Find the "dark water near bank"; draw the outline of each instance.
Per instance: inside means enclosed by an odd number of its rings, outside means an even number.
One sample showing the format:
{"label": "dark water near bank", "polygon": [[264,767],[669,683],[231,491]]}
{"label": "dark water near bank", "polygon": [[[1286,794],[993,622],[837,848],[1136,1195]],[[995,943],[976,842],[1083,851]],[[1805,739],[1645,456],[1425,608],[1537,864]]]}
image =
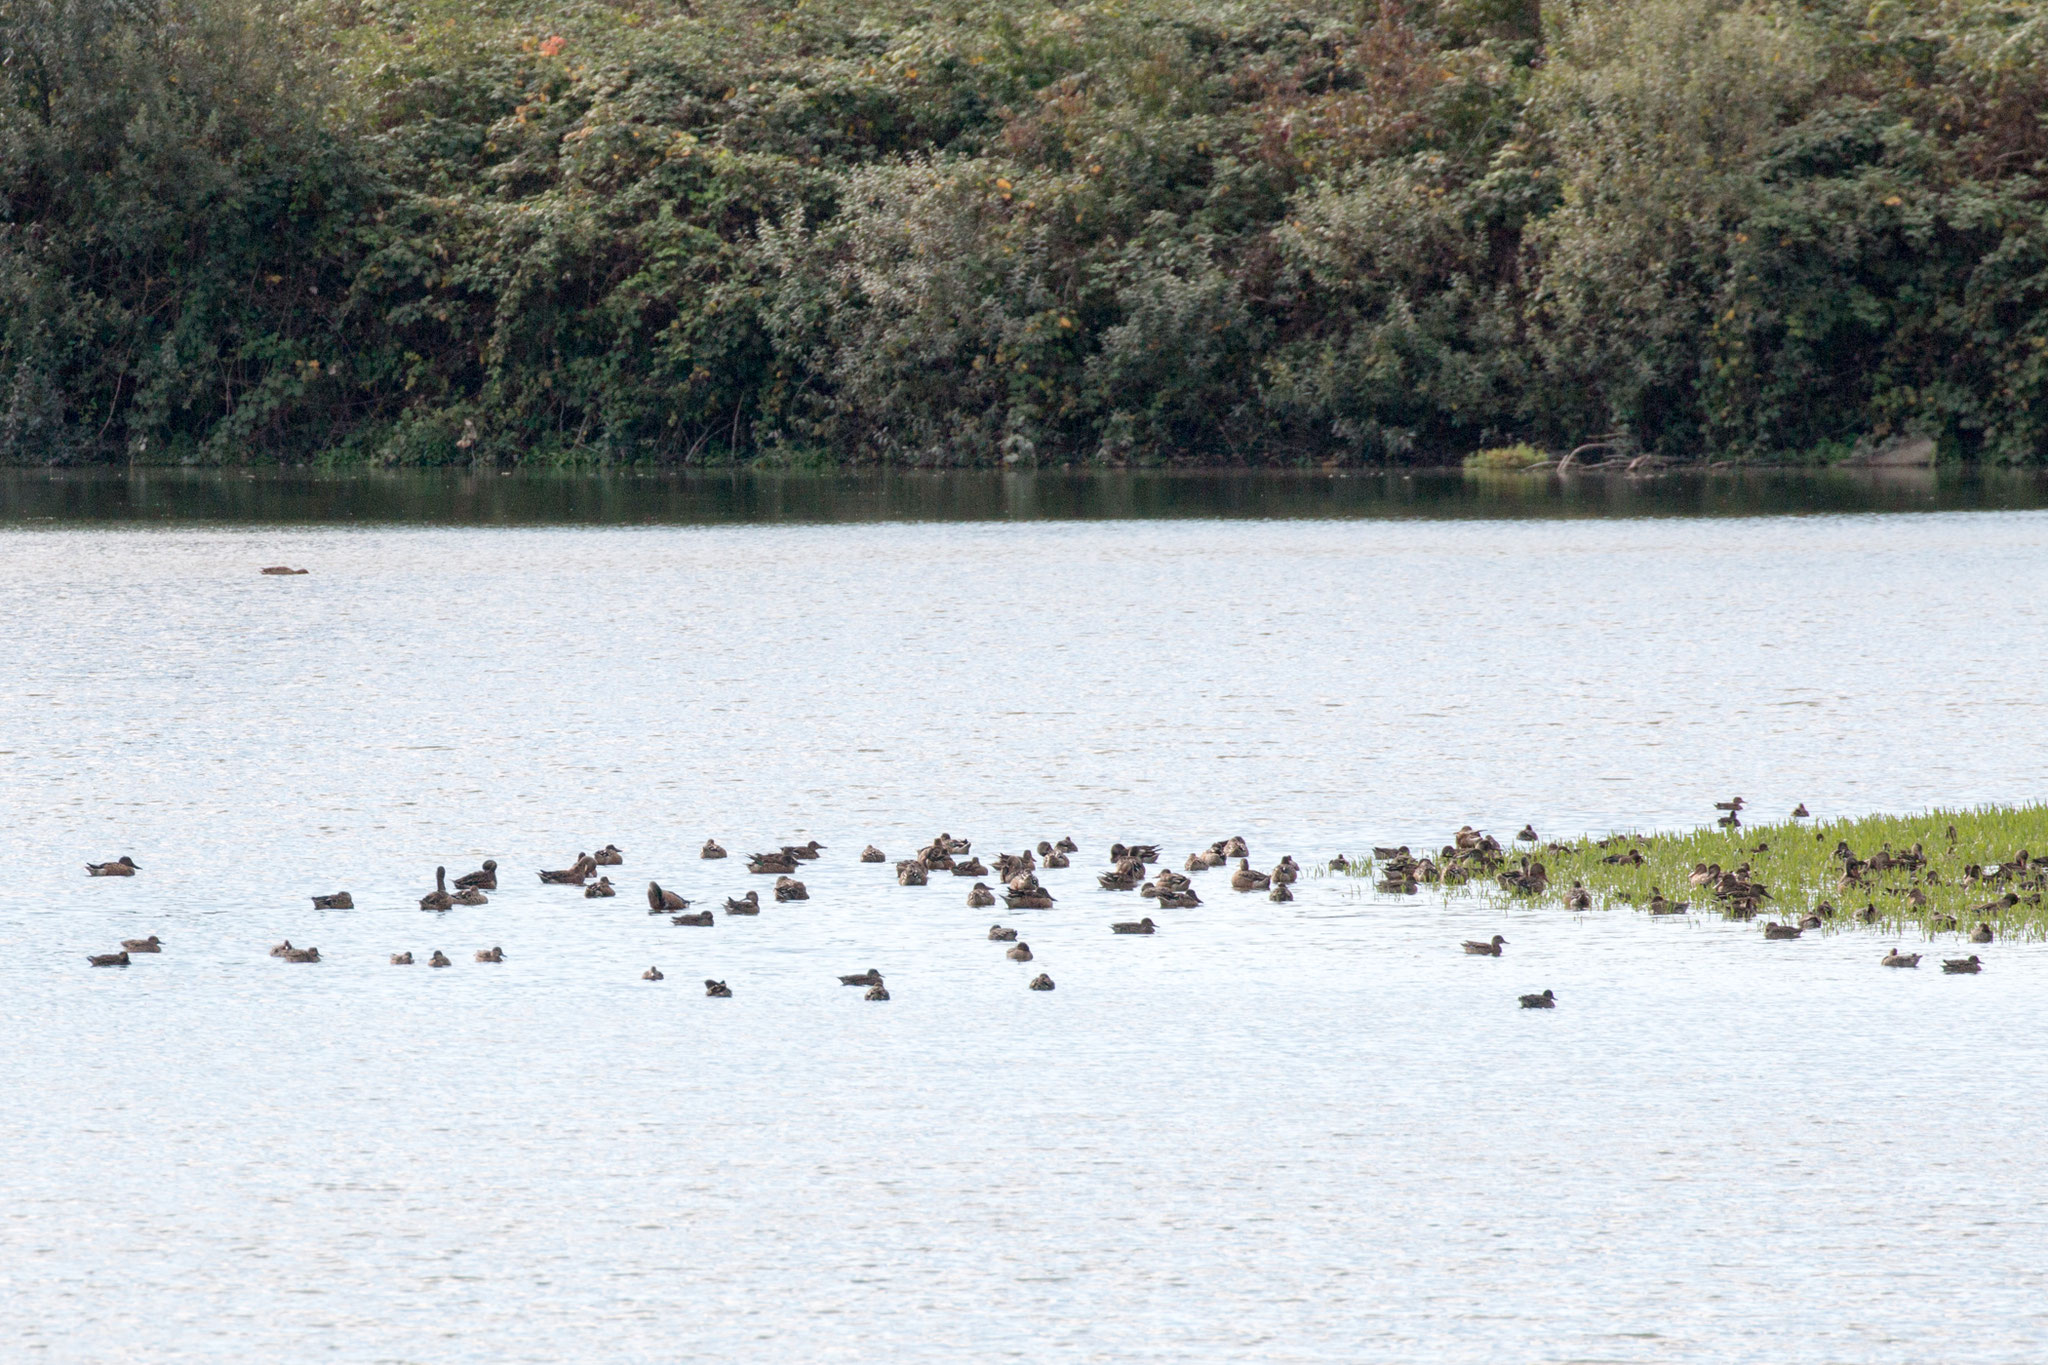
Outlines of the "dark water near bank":
{"label": "dark water near bank", "polygon": [[2048,507],[2048,476],[1997,471],[1728,471],[1655,474],[1467,475],[1455,469],[1400,472],[1092,471],[893,473],[483,473],[437,470],[323,472],[126,469],[85,471],[0,470],[0,522],[422,523],[452,525],[822,523],[842,522],[1200,518],[1473,518],[1804,515],[1894,511],[2028,510]]}

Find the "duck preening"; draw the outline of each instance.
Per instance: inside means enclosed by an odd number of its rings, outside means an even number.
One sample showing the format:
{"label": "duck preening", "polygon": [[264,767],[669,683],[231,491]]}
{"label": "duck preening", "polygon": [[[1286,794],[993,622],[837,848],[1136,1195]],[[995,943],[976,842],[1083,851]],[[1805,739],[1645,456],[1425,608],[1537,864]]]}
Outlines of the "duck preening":
{"label": "duck preening", "polygon": [[664,889],[656,882],[650,880],[646,893],[650,914],[679,912],[688,908],[690,904],[688,900],[676,893]]}
{"label": "duck preening", "polygon": [[711,927],[714,923],[714,917],[710,910],[697,913],[671,916],[671,924],[678,926]]}
{"label": "duck preening", "polygon": [[392,954],[389,960],[391,965],[414,965],[413,954],[409,951]]}
{"label": "duck preening", "polygon": [[459,889],[476,889],[488,891],[497,889],[497,862],[487,859],[482,864],[480,869],[456,878],[454,884]]}
{"label": "duck preening", "polygon": [[445,867],[436,867],[436,890],[421,899],[419,903],[421,909],[427,911],[445,911],[455,903],[446,888],[446,880]]}
{"label": "duck preening", "polygon": [[541,882],[549,884],[582,885],[595,875],[596,862],[589,853],[580,853],[574,863],[567,869],[538,872]]}
{"label": "duck preening", "polygon": [[121,946],[123,950],[133,953],[159,953],[161,949],[161,940],[153,934],[146,938],[123,940]]}
{"label": "duck preening", "polygon": [[1549,1009],[1554,1008],[1556,1001],[1554,993],[1551,989],[1547,989],[1540,994],[1524,994],[1519,997],[1521,1007],[1525,1009]]}
{"label": "duck preening", "polygon": [[502,947],[495,947],[479,950],[475,953],[475,960],[480,963],[501,963],[506,960]]}
{"label": "duck preening", "polygon": [[730,998],[733,993],[724,981],[705,979],[706,996],[713,998]]}
{"label": "duck preening", "polygon": [[1018,931],[1013,928],[1009,928],[999,925],[991,925],[987,938],[994,941],[1014,942],[1018,936]]}
{"label": "duck preening", "polygon": [[269,956],[282,958],[295,949],[288,939],[273,946],[269,951]]}
{"label": "duck preening", "polygon": [[115,953],[89,955],[87,960],[92,967],[125,967],[130,965],[129,953],[125,950]]}
{"label": "duck preening", "polygon": [[593,861],[597,866],[619,866],[623,864],[623,852],[614,845],[608,844],[591,856]]}
{"label": "duck preening", "polygon": [[758,891],[749,890],[742,898],[727,898],[724,904],[725,912],[729,915],[757,915],[761,912]]}
{"label": "duck preening", "polygon": [[1917,968],[1921,960],[1921,953],[1906,954],[1895,948],[1887,953],[1881,960],[1881,965],[1894,968]]}
{"label": "duck preening", "polygon": [[1944,959],[1943,964],[1943,972],[1950,974],[1974,974],[1981,971],[1981,959],[1974,954],[1964,959]]}
{"label": "duck preening", "polygon": [[1034,874],[1028,872],[1011,880],[1002,894],[1007,908],[1049,909],[1055,904],[1055,898],[1039,884]]}
{"label": "duck preening", "polygon": [[886,854],[876,846],[870,844],[863,849],[858,860],[863,863],[882,863],[887,861]]}
{"label": "duck preening", "polygon": [[700,852],[700,858],[708,860],[723,859],[728,856],[727,851],[713,839],[707,839]]}
{"label": "duck preening", "polygon": [[1156,932],[1156,926],[1151,918],[1147,917],[1135,922],[1117,922],[1110,925],[1114,934],[1150,935]]}
{"label": "duck preening", "polygon": [[470,887],[459,890],[451,895],[452,904],[464,906],[479,906],[487,904],[489,899],[481,888]]}
{"label": "duck preening", "polygon": [[900,886],[924,886],[928,884],[930,868],[920,859],[900,860],[896,865],[897,879]]}
{"label": "duck preening", "polygon": [[317,895],[310,897],[313,908],[324,910],[345,910],[354,908],[350,892],[342,891],[328,895]]}
{"label": "duck preening", "polygon": [[887,989],[878,982],[865,991],[864,999],[868,1001],[888,1001],[891,997]]}
{"label": "duck preening", "polygon": [[616,889],[609,880],[608,876],[600,876],[597,881],[585,887],[583,893],[586,898],[610,898],[616,896]]}
{"label": "duck preening", "polygon": [[778,877],[774,890],[775,899],[779,902],[805,901],[809,899],[807,888],[803,882],[786,876]]}
{"label": "duck preening", "polygon": [[1501,956],[1501,949],[1507,942],[1502,935],[1495,934],[1490,941],[1463,941],[1462,948],[1465,954],[1475,955]]}
{"label": "duck preening", "polygon": [[842,985],[849,986],[880,986],[883,982],[883,976],[878,970],[871,968],[861,973],[850,975],[840,975],[839,980]]}
{"label": "duck preening", "polygon": [[665,979],[664,975],[657,966],[650,965],[642,975],[642,979],[649,981],[660,981]]}
{"label": "duck preening", "polygon": [[1079,845],[1069,836],[1064,836],[1055,842],[1055,848],[1060,852],[1071,855],[1079,852]]}
{"label": "duck preening", "polygon": [[1054,983],[1048,974],[1041,973],[1033,978],[1029,983],[1028,988],[1035,991],[1051,991],[1055,989]]}
{"label": "duck preening", "polygon": [[115,860],[96,864],[90,863],[85,865],[90,876],[99,877],[111,876],[120,877],[132,876],[139,870],[139,866],[126,854]]}

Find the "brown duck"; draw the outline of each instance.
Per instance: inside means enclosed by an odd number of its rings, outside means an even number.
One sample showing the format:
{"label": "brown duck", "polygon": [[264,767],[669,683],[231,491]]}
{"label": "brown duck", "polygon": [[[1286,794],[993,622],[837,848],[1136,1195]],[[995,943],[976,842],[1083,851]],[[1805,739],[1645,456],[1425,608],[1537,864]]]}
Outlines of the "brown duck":
{"label": "brown duck", "polygon": [[1146,917],[1136,922],[1115,922],[1111,926],[1113,933],[1123,935],[1150,935],[1156,932],[1156,926],[1151,918]]}
{"label": "brown duck", "polygon": [[587,853],[581,853],[571,867],[560,870],[539,872],[539,881],[550,884],[584,885],[595,873],[596,861]]}
{"label": "brown duck", "polygon": [[708,860],[723,859],[728,856],[727,851],[720,846],[715,839],[707,839],[700,852],[700,858]]}
{"label": "brown duck", "polygon": [[614,845],[608,844],[591,856],[594,864],[600,866],[619,866],[623,864],[623,852]]}
{"label": "brown duck", "polygon": [[683,911],[689,907],[690,902],[678,894],[664,889],[656,882],[650,881],[647,888],[646,895],[650,913],[657,914]]}
{"label": "brown duck", "polygon": [[352,898],[349,892],[343,891],[327,895],[315,895],[310,898],[313,908],[324,910],[345,910],[354,908]]}
{"label": "brown duck", "polygon": [[497,863],[493,860],[486,859],[479,870],[458,877],[453,884],[459,889],[476,889],[488,891],[497,889]]}
{"label": "brown duck", "polygon": [[85,865],[90,876],[99,877],[111,876],[120,877],[132,876],[139,870],[139,866],[126,854],[115,860],[97,864],[89,863]]}
{"label": "brown duck", "polygon": [[123,950],[132,953],[161,953],[161,940],[154,934],[146,938],[123,940],[121,946]]}
{"label": "brown duck", "polygon": [[446,887],[445,867],[436,867],[436,890],[421,899],[419,903],[421,909],[429,911],[444,911],[450,908],[454,902]]}
{"label": "brown duck", "polygon": [[600,876],[597,881],[585,887],[583,893],[586,898],[610,898],[616,896],[616,889],[609,880],[608,876]]}
{"label": "brown duck", "polygon": [[1463,941],[1462,946],[1463,952],[1470,955],[1487,955],[1497,957],[1501,956],[1501,949],[1507,942],[1502,935],[1495,934],[1490,942],[1478,941]]}

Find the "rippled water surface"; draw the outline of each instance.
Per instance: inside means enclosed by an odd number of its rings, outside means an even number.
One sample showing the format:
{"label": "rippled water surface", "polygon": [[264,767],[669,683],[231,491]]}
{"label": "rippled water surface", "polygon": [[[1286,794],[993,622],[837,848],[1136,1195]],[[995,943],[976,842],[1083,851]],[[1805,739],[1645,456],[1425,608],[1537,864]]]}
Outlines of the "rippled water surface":
{"label": "rippled water surface", "polygon": [[[2048,1354],[2048,945],[1996,944],[1979,978],[1880,970],[1881,941],[1854,932],[1766,945],[1749,926],[1380,898],[1313,876],[1291,906],[1231,893],[1215,872],[1152,939],[1110,935],[1141,903],[1092,886],[1111,840],[1160,840],[1172,854],[1243,832],[1259,864],[1441,837],[1462,822],[1556,833],[1696,823],[1734,791],[1768,817],[1802,800],[1824,815],[2041,797],[2048,512],[2026,510],[1751,518],[1130,520],[613,527],[12,524],[0,532],[1,791],[0,1287],[13,1354],[48,1360],[2020,1361]],[[1084,847],[1050,911],[968,911],[963,880],[910,890],[853,857],[867,841],[901,857],[942,828],[991,853],[1071,833]],[[809,902],[685,929],[644,913],[646,879],[710,901],[768,881],[695,855],[707,835],[737,851],[820,838]],[[593,902],[532,875],[609,840],[626,849],[619,899]],[[417,911],[438,862],[463,871],[491,856],[506,879],[488,907]],[[125,971],[89,970],[83,955],[153,931],[168,947]],[[992,918],[1020,926],[1038,961],[1016,965],[984,936]],[[145,870],[131,881],[87,880],[80,864],[129,853]],[[871,965],[889,977],[887,1005],[834,981]],[[1457,941],[1500,931],[1503,959],[1465,958]],[[290,966],[264,951],[287,936],[326,960]],[[358,909],[315,913],[306,897],[346,887]],[[1549,986],[1560,1008],[1525,1014],[1514,996]],[[442,947],[454,969],[386,966]]]}

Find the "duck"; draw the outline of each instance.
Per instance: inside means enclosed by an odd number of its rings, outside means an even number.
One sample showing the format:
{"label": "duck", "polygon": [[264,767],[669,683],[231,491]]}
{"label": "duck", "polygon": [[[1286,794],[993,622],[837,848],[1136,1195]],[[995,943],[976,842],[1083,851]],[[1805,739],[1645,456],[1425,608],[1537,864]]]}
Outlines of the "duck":
{"label": "duck", "polygon": [[1232,857],[1241,858],[1248,858],[1248,844],[1242,835],[1232,837],[1225,842],[1221,851],[1227,859]]}
{"label": "duck", "polygon": [[458,877],[453,884],[459,889],[476,889],[489,891],[497,889],[497,864],[495,860],[485,859],[479,870]]}
{"label": "duck", "polygon": [[707,910],[700,913],[676,915],[671,916],[671,925],[680,926],[709,927],[715,923],[712,911]]}
{"label": "duck", "polygon": [[1659,888],[1653,886],[1651,899],[1648,905],[1648,911],[1652,916],[1682,914],[1689,910],[1689,902],[1672,902],[1664,896]]}
{"label": "duck", "polygon": [[1288,884],[1281,882],[1273,885],[1268,895],[1269,901],[1280,903],[1293,902],[1294,897]]}
{"label": "duck", "polygon": [[1944,959],[1943,964],[1943,972],[1950,974],[1974,974],[1981,971],[1981,959],[1974,954],[1965,959]]}
{"label": "duck", "polygon": [[1462,946],[1463,952],[1469,955],[1485,955],[1499,957],[1503,946],[1507,943],[1503,936],[1495,934],[1490,941],[1463,941]]}
{"label": "duck", "polygon": [[1738,812],[1744,807],[1744,799],[1739,795],[1726,802],[1715,802],[1714,806],[1718,810],[1731,813]]}
{"label": "duck", "polygon": [[963,877],[986,877],[989,873],[989,869],[976,858],[970,858],[964,861],[956,862],[950,869],[953,875]]}
{"label": "duck", "polygon": [[1921,954],[1905,954],[1895,948],[1887,953],[1881,960],[1881,965],[1893,968],[1917,968],[1921,959]]}
{"label": "duck", "polygon": [[646,894],[650,913],[655,914],[686,910],[691,903],[683,897],[660,887],[658,882],[649,881]]}
{"label": "duck", "polygon": [[1879,917],[1879,913],[1873,903],[1867,905],[1860,911],[1856,912],[1856,918],[1865,923],[1875,923]]}
{"label": "duck", "polygon": [[1055,984],[1048,974],[1040,973],[1029,982],[1028,989],[1035,991],[1051,991],[1055,989]]}
{"label": "duck", "polygon": [[1070,855],[1079,853],[1079,845],[1069,836],[1064,836],[1055,842],[1056,851]]}
{"label": "duck", "polygon": [[1007,908],[1050,909],[1055,903],[1055,898],[1041,886],[1033,884],[1005,890],[1004,899]]}
{"label": "duck", "polygon": [[1009,928],[999,925],[992,925],[988,933],[988,938],[992,941],[1014,942],[1018,936],[1018,931],[1013,928]]}
{"label": "duck", "polygon": [[2009,892],[2002,896],[1968,908],[1971,912],[1982,914],[1995,914],[2010,909],[2018,904],[2020,898],[2016,892]]}
{"label": "duck", "polygon": [[315,895],[310,898],[313,908],[320,910],[346,910],[354,908],[350,892],[342,891],[328,895]]}
{"label": "duck", "polygon": [[887,1001],[891,999],[890,994],[886,988],[878,982],[872,986],[865,992],[864,999],[868,1001]]}
{"label": "duck", "polygon": [[1802,931],[1799,927],[1767,920],[1763,930],[1763,935],[1766,940],[1786,940],[1800,938]]}
{"label": "duck", "polygon": [[1539,842],[1539,837],[1533,828],[1533,824],[1526,824],[1515,837],[1517,841],[1533,843]]}
{"label": "duck", "polygon": [[721,980],[704,979],[706,996],[712,998],[730,998],[733,994],[729,987]]}
{"label": "duck", "polygon": [[297,963],[309,963],[322,961],[317,947],[309,947],[304,949],[293,949],[283,955],[285,961]]}
{"label": "duck", "polygon": [[897,879],[900,886],[926,886],[929,880],[929,869],[923,861],[916,859],[899,861],[896,865]]}
{"label": "duck", "polygon": [[985,908],[995,905],[995,893],[984,883],[978,881],[970,891],[967,898],[967,904],[969,908]]}
{"label": "duck", "polygon": [[1339,853],[1331,858],[1327,865],[1332,872],[1349,872],[1351,864],[1346,855]]}
{"label": "duck", "polygon": [[488,898],[484,891],[476,887],[468,887],[453,893],[451,899],[454,904],[466,906],[480,906],[488,903]]}
{"label": "duck", "polygon": [[589,853],[580,853],[574,863],[567,869],[539,872],[539,881],[549,884],[571,884],[581,886],[593,876],[596,864]]}
{"label": "duck", "polygon": [[1299,878],[1299,867],[1291,855],[1284,855],[1269,877],[1271,881],[1280,884],[1291,884]]}
{"label": "duck", "polygon": [[728,855],[727,851],[713,839],[707,839],[700,851],[700,858],[707,860],[725,859]]}
{"label": "duck", "polygon": [[1816,913],[1810,913],[1801,919],[1799,927],[1803,930],[1812,930],[1822,928],[1824,924],[1824,918]]}
{"label": "duck", "polygon": [[115,953],[88,955],[88,963],[94,967],[125,967],[130,965],[129,953],[125,950]]}
{"label": "duck", "polygon": [[608,876],[600,876],[597,881],[585,887],[583,893],[586,898],[610,898],[616,896],[616,889],[609,880]]}
{"label": "duck", "polygon": [[859,861],[863,863],[882,863],[887,861],[886,854],[876,846],[870,844],[865,847],[859,856]]}
{"label": "duck", "polygon": [[1013,961],[1026,962],[1033,960],[1033,954],[1028,944],[1020,941],[1006,951],[1006,956]]}
{"label": "duck", "polygon": [[1123,935],[1150,935],[1156,932],[1156,926],[1150,917],[1146,917],[1136,922],[1116,922],[1111,925],[1113,933]]}
{"label": "duck", "polygon": [[657,966],[650,965],[642,975],[641,980],[652,981],[660,981],[665,979],[664,975]]}
{"label": "duck", "polygon": [[1243,893],[1270,889],[1270,879],[1266,874],[1254,871],[1249,868],[1248,859],[1241,857],[1237,869],[1232,873],[1231,884],[1233,889]]}
{"label": "duck", "polygon": [[1578,912],[1589,911],[1592,907],[1592,898],[1589,890],[1579,881],[1575,880],[1565,896],[1565,905],[1568,910]]}
{"label": "duck", "polygon": [[826,847],[813,838],[804,845],[794,846],[784,846],[782,851],[797,860],[816,860]]}
{"label": "duck", "polygon": [[883,981],[883,976],[878,970],[871,968],[861,973],[849,975],[841,975],[838,979],[843,986],[880,986]]}
{"label": "duck", "polygon": [[494,947],[488,949],[478,950],[475,954],[475,960],[480,963],[500,963],[506,960],[502,947]]}
{"label": "duck", "polygon": [[1202,903],[1198,895],[1190,889],[1160,891],[1157,895],[1156,902],[1160,909],[1184,909],[1197,907]]}
{"label": "duck", "polygon": [[1103,889],[1115,891],[1127,891],[1136,888],[1143,880],[1142,871],[1120,867],[1109,872],[1098,874],[1098,882]]}
{"label": "duck", "polygon": [[273,946],[269,951],[269,956],[282,958],[295,949],[288,939]]}
{"label": "duck", "polygon": [[1972,943],[1987,944],[1993,942],[1995,936],[1991,924],[1981,921],[1968,938]]}
{"label": "duck", "polygon": [[1805,804],[1802,802],[1797,804],[1791,813],[1792,818],[1797,819],[1809,818],[1810,814]]}
{"label": "duck", "polygon": [[90,863],[85,865],[89,875],[96,877],[104,877],[108,876],[121,877],[133,876],[140,868],[127,854],[115,860],[96,864]]}
{"label": "duck", "polygon": [[750,890],[740,899],[727,898],[724,904],[725,912],[729,915],[758,915],[760,911],[759,896],[757,891]]}
{"label": "duck", "polygon": [[389,960],[391,965],[414,965],[414,958],[410,951],[391,954]]}
{"label": "duck", "polygon": [[1550,988],[1539,994],[1523,994],[1519,996],[1520,1006],[1525,1009],[1549,1009],[1554,1008],[1556,1001],[1554,993]]}
{"label": "duck", "polygon": [[419,903],[421,909],[425,911],[444,911],[450,908],[454,902],[446,887],[445,867],[436,867],[436,890],[421,899]]}
{"label": "duck", "polygon": [[623,852],[614,845],[608,844],[591,856],[593,861],[597,866],[619,866],[623,864]]}
{"label": "duck", "polygon": [[123,940],[121,946],[124,951],[135,953],[160,953],[162,944],[158,936],[153,934],[146,938]]}
{"label": "duck", "polygon": [[775,898],[779,903],[809,900],[807,888],[803,882],[785,876],[778,879],[773,891]]}
{"label": "duck", "polygon": [[428,965],[432,968],[444,968],[452,966],[451,960],[441,951],[437,949],[430,958]]}
{"label": "duck", "polygon": [[1043,856],[1043,866],[1049,869],[1065,869],[1071,866],[1070,857],[1065,853],[1056,849]]}

